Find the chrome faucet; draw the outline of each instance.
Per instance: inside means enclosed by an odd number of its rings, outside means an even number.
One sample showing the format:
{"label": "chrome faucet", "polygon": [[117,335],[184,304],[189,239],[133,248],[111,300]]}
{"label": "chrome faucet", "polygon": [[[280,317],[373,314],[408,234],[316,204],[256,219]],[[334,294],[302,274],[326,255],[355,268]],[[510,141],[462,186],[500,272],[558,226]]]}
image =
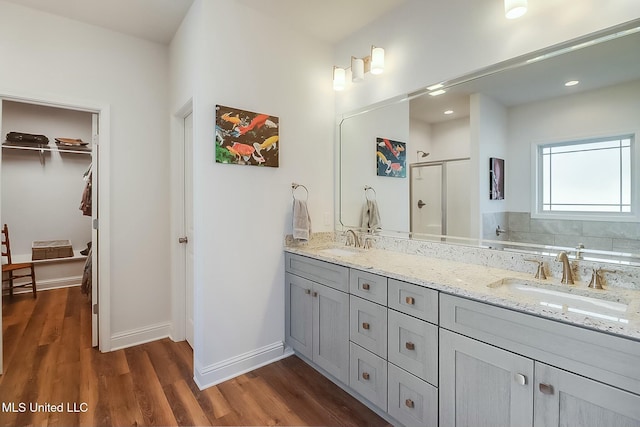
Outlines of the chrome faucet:
{"label": "chrome faucet", "polygon": [[353,229],[350,229],[345,232],[346,238],[345,246],[350,246],[351,239],[349,238],[350,234],[353,238],[353,243],[355,248],[360,247],[360,243],[358,235],[357,235]]}
{"label": "chrome faucet", "polygon": [[561,251],[557,256],[555,260],[562,263],[563,268],[562,275],[561,284],[574,284],[573,276],[572,274],[571,267],[566,251]]}

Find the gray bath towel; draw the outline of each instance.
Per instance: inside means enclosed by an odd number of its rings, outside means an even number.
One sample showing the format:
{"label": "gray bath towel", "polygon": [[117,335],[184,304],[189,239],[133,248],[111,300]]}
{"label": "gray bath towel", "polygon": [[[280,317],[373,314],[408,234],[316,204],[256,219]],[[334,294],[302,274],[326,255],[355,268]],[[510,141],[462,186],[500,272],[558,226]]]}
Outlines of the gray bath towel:
{"label": "gray bath towel", "polygon": [[293,238],[298,240],[307,241],[309,240],[311,233],[311,219],[308,210],[306,201],[304,200],[295,199],[293,205]]}
{"label": "gray bath towel", "polygon": [[361,219],[361,227],[363,231],[368,232],[374,232],[381,228],[381,222],[380,215],[377,202],[376,200],[367,200],[363,207]]}

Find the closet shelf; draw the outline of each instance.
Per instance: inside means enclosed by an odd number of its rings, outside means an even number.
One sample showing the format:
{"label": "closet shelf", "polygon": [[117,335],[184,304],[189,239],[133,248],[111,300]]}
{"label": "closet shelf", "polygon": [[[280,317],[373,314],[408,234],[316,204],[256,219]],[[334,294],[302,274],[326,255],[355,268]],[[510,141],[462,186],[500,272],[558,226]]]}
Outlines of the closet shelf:
{"label": "closet shelf", "polygon": [[49,145],[37,144],[33,144],[15,143],[6,141],[8,142],[3,143],[1,147],[5,148],[23,150],[38,151],[42,152],[46,151],[53,152],[55,151],[60,152],[80,154],[90,154],[92,150],[90,147],[81,146],[75,147],[76,146],[59,145],[53,146]]}
{"label": "closet shelf", "polygon": [[76,147],[59,145],[54,146],[41,144],[33,144],[17,143],[6,141],[2,144],[2,149],[12,149],[30,151],[38,151],[41,165],[45,166],[45,161],[44,152],[53,152],[77,154],[91,154],[91,147],[80,146]]}

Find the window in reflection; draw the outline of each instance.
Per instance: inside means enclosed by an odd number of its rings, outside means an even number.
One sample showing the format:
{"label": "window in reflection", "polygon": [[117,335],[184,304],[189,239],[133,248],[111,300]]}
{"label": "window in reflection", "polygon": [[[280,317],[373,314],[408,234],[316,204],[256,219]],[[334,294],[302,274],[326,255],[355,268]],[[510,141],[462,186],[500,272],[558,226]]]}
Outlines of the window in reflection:
{"label": "window in reflection", "polygon": [[582,213],[586,212],[609,213],[631,213],[631,198],[632,188],[630,164],[633,135],[538,145],[538,155],[541,166],[542,184],[539,188],[543,212],[561,212]]}

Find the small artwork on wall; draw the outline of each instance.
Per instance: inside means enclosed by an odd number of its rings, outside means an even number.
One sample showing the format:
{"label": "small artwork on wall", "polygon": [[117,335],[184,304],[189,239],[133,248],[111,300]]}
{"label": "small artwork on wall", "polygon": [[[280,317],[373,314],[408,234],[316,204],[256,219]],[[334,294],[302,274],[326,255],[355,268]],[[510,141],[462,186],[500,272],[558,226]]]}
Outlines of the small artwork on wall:
{"label": "small artwork on wall", "polygon": [[217,163],[279,167],[279,118],[267,114],[257,113],[220,105],[216,105],[215,124],[215,147],[216,151],[215,158]]}
{"label": "small artwork on wall", "polygon": [[504,159],[495,158],[491,157],[489,166],[490,168],[490,200],[504,200]]}
{"label": "small artwork on wall", "polygon": [[406,143],[378,137],[376,140],[376,160],[377,176],[405,178],[406,176]]}

